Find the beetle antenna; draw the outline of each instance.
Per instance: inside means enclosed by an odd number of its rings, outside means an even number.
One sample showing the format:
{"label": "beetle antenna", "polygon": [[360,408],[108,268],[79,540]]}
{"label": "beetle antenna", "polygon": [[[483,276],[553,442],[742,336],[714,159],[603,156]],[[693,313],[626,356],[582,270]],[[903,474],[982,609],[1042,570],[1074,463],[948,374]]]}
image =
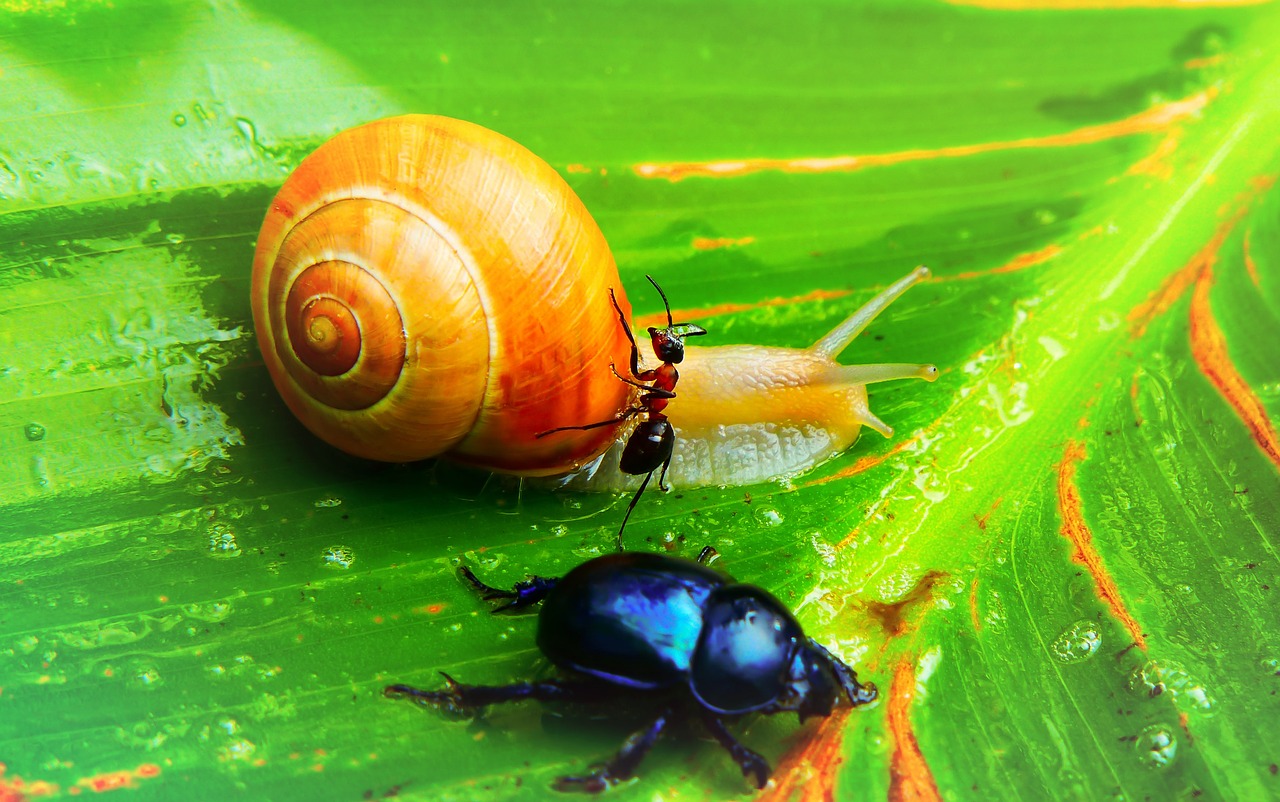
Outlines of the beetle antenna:
{"label": "beetle antenna", "polygon": [[654,278],[650,275],[645,276],[658,292],[663,301],[668,321],[668,328],[674,327],[671,311],[668,300],[663,291]]}

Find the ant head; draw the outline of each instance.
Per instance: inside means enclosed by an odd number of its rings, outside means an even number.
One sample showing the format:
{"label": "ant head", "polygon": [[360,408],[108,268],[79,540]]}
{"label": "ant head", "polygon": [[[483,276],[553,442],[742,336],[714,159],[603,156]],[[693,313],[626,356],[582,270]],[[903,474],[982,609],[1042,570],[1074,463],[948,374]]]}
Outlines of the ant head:
{"label": "ant head", "polygon": [[684,337],[706,335],[706,330],[694,324],[673,324],[669,303],[664,292],[655,280],[650,276],[645,276],[659,293],[664,303],[668,321],[668,326],[664,328],[649,327],[648,332],[651,338],[653,350],[658,359],[665,363],[678,364],[684,359]]}

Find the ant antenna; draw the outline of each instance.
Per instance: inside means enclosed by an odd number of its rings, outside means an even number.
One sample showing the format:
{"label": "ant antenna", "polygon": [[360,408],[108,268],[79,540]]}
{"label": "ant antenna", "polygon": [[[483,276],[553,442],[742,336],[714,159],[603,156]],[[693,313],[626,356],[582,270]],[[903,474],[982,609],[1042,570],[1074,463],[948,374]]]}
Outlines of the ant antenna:
{"label": "ant antenna", "polygon": [[647,280],[655,287],[663,301],[668,321],[668,328],[674,327],[674,325],[668,300],[663,291],[654,278],[650,275],[646,275]]}

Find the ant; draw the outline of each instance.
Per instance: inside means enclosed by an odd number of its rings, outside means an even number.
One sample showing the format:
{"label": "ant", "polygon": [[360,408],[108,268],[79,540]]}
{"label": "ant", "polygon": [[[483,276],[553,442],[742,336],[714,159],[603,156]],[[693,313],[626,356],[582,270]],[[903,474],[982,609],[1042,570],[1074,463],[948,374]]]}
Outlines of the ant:
{"label": "ant", "polygon": [[684,337],[706,335],[706,330],[694,324],[674,324],[667,296],[652,276],[645,275],[663,300],[668,322],[666,328],[648,327],[654,354],[662,362],[657,368],[641,371],[639,360],[639,348],[630,326],[611,287],[609,294],[623,330],[631,344],[630,367],[632,378],[621,376],[611,362],[611,370],[619,380],[645,391],[634,405],[615,418],[585,425],[560,427],[537,433],[536,438],[567,430],[583,430],[620,425],[633,418],[640,417],[640,421],[629,437],[619,461],[619,470],[629,475],[646,475],[631,500],[618,533],[618,551],[624,551],[622,536],[628,519],[654,472],[660,467],[659,487],[665,492],[669,490],[665,482],[665,476],[671,462],[675,440],[674,430],[663,411],[671,399],[676,397],[674,390],[679,377],[675,365],[684,360]]}

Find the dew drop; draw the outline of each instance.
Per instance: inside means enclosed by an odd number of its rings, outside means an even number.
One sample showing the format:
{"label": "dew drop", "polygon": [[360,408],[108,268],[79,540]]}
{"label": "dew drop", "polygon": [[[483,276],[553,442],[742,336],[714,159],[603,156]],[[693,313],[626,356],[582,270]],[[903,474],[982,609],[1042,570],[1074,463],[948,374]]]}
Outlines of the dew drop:
{"label": "dew drop", "polygon": [[341,545],[334,545],[325,549],[322,556],[323,561],[326,566],[341,569],[346,569],[350,568],[354,561],[355,557],[353,552],[349,547]]}
{"label": "dew drop", "polygon": [[51,482],[46,460],[41,456],[35,456],[31,461],[30,467],[32,479],[36,486],[43,488],[49,487]]}
{"label": "dew drop", "polygon": [[782,515],[775,509],[769,508],[760,508],[755,511],[754,515],[756,519],[762,526],[773,527],[780,525],[784,519]]}
{"label": "dew drop", "polygon": [[189,617],[203,622],[216,623],[224,620],[232,613],[232,605],[226,601],[213,601],[205,603],[195,603],[184,606],[182,611]]}
{"label": "dew drop", "polygon": [[1072,624],[1060,633],[1049,645],[1050,654],[1061,663],[1070,664],[1082,662],[1094,656],[1101,646],[1102,636],[1098,627],[1093,621],[1081,620]]}
{"label": "dew drop", "polygon": [[210,528],[209,543],[209,549],[211,554],[216,557],[223,558],[235,557],[241,555],[241,550],[236,539],[235,533],[226,524],[215,524]]}
{"label": "dew drop", "polygon": [[187,123],[187,119],[185,115],[180,113],[178,113],[173,116],[172,121],[175,126],[180,127],[184,127]]}
{"label": "dew drop", "polygon": [[32,442],[36,442],[41,440],[45,437],[46,431],[45,427],[38,423],[32,422],[24,425],[24,434],[27,440]]}
{"label": "dew drop", "polygon": [[1211,713],[1214,707],[1214,700],[1205,687],[1191,676],[1183,666],[1174,661],[1149,661],[1137,667],[1130,672],[1128,685],[1131,691],[1141,696],[1152,698],[1168,693],[1179,709],[1205,714]]}
{"label": "dew drop", "polygon": [[1150,768],[1161,769],[1170,765],[1176,759],[1177,743],[1176,736],[1170,728],[1162,724],[1154,724],[1144,729],[1137,737],[1134,743],[1134,748],[1140,762]]}
{"label": "dew drop", "polygon": [[166,235],[166,240],[173,245],[178,245],[184,242],[185,238],[182,234],[176,233],[170,233]]}
{"label": "dew drop", "polygon": [[133,683],[138,687],[146,689],[155,688],[162,684],[163,679],[158,669],[152,665],[143,665],[138,667],[132,678]]}
{"label": "dew drop", "polygon": [[251,759],[256,749],[256,745],[244,738],[240,738],[232,741],[218,750],[218,758],[223,761],[247,761]]}
{"label": "dew drop", "polygon": [[138,722],[127,729],[123,727],[116,728],[116,739],[130,747],[141,748],[148,751],[153,751],[162,747],[169,737],[169,727],[161,728],[149,722]]}
{"label": "dew drop", "polygon": [[327,496],[314,502],[314,507],[319,508],[332,508],[340,506],[343,502],[342,499],[331,496]]}
{"label": "dew drop", "polygon": [[550,531],[553,536],[558,537],[562,537],[568,534],[570,530],[568,526],[563,524],[559,524],[552,526]]}

